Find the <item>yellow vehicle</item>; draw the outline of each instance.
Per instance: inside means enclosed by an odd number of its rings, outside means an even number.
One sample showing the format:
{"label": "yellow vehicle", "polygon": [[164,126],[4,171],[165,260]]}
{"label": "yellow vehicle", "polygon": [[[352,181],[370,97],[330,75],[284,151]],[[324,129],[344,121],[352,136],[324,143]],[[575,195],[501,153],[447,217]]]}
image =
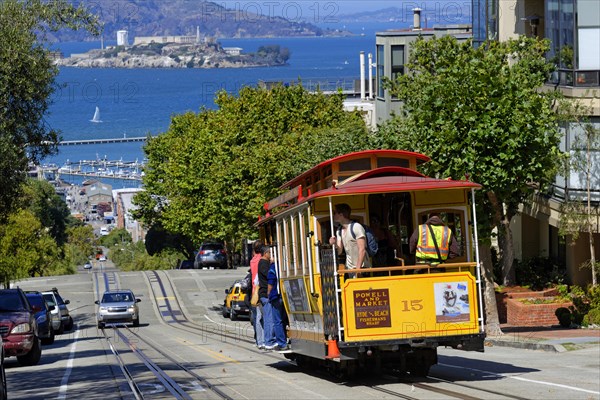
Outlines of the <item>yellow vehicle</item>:
{"label": "yellow vehicle", "polygon": [[[283,299],[289,320],[288,333],[292,350],[283,353],[300,364],[318,362],[351,374],[360,367],[375,368],[387,366],[416,375],[426,375],[431,365],[437,363],[437,346],[448,346],[464,350],[483,351],[484,330],[479,262],[477,257],[476,222],[474,207],[474,191],[481,186],[468,180],[438,179],[427,177],[416,171],[419,165],[430,160],[427,156],[409,151],[387,150],[370,150],[348,154],[325,161],[285,184],[283,194],[265,204],[265,214],[257,224],[264,242],[272,246],[272,257],[276,265]],[[352,220],[369,225],[376,214],[395,242],[392,256],[376,267],[360,270],[355,278],[350,274],[358,270],[348,270],[328,240],[336,231],[333,221],[333,207],[341,202],[352,207]],[[409,254],[409,239],[412,233],[432,212],[439,213],[457,239],[462,255],[439,264],[417,264],[413,255]]]}
{"label": "yellow vehicle", "polygon": [[236,320],[239,315],[249,315],[249,311],[250,311],[248,303],[246,299],[247,294],[242,291],[241,286],[241,282],[237,279],[230,288],[225,290],[226,297],[225,298],[222,310],[222,314],[225,318],[229,317],[232,321]]}

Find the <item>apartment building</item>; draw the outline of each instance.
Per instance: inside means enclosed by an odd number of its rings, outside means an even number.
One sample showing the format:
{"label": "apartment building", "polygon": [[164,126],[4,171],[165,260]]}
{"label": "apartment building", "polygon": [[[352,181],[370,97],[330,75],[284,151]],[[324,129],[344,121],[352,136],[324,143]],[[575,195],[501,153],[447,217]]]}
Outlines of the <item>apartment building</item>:
{"label": "apartment building", "polygon": [[[376,83],[375,110],[378,123],[385,121],[399,109],[400,103],[384,90],[381,84],[384,77],[393,79],[396,75],[404,73],[404,66],[410,54],[410,44],[420,36],[455,35],[460,41],[473,37],[474,46],[479,46],[486,40],[506,40],[523,35],[550,39],[551,49],[547,57],[557,64],[557,69],[542,90],[560,90],[566,97],[578,101],[589,110],[588,121],[596,130],[600,130],[600,0],[472,0],[473,24],[471,30],[466,26],[452,26],[422,29],[418,20],[420,10],[416,9],[413,30],[378,32],[376,38]],[[580,264],[590,259],[589,236],[583,232],[574,243],[568,237],[566,241],[558,235],[562,203],[568,200],[583,200],[586,195],[585,181],[580,173],[574,172],[567,176],[558,175],[549,192],[537,194],[535,203],[521,209],[522,213],[512,220],[515,255],[517,259],[526,259],[538,256],[549,257],[566,266],[568,282],[582,285],[591,282],[590,270],[581,269]],[[595,210],[595,232],[599,231],[600,221],[599,207],[600,199],[600,149],[592,149],[592,165],[595,169],[592,175],[592,204]],[[563,125],[564,136],[560,148],[566,152],[572,152],[575,141],[583,132],[580,123],[574,122]],[[600,233],[594,234],[596,259],[600,259]]]}

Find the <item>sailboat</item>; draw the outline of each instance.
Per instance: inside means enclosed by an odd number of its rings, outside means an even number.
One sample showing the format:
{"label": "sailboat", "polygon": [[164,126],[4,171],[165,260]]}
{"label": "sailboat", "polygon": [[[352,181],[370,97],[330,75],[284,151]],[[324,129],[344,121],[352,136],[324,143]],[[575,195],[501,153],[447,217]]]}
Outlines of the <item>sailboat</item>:
{"label": "sailboat", "polygon": [[103,122],[100,119],[100,111],[98,106],[96,106],[94,115],[92,120],[90,120],[90,122],[99,123]]}

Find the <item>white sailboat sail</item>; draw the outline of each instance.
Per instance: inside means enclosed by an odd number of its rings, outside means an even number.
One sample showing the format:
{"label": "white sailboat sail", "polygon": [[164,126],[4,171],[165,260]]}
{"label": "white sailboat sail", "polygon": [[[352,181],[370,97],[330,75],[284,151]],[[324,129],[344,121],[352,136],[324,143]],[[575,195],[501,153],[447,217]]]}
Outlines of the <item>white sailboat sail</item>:
{"label": "white sailboat sail", "polygon": [[100,119],[100,112],[99,107],[96,106],[94,115],[92,120],[90,120],[91,122],[98,123],[103,122]]}

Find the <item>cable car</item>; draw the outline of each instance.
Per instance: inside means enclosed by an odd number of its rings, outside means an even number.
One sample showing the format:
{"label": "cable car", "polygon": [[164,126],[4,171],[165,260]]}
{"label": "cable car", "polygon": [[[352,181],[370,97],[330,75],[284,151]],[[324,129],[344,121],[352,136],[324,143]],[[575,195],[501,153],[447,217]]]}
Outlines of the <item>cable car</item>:
{"label": "cable car", "polygon": [[[471,351],[483,351],[485,334],[482,310],[482,291],[477,246],[474,194],[481,186],[471,181],[431,178],[418,172],[418,166],[430,160],[426,155],[400,150],[367,150],[344,155],[325,161],[296,177],[282,186],[283,194],[264,204],[265,213],[256,224],[264,243],[271,245],[272,258],[275,262],[283,301],[289,322],[287,329],[291,349],[283,352],[286,358],[294,360],[300,365],[323,364],[338,371],[351,374],[361,368],[376,369],[386,367],[424,377],[437,361],[437,349],[440,345]],[[347,204],[352,208],[351,220],[367,226],[377,221],[388,237],[372,258],[371,268],[348,270],[343,259],[329,243],[329,238],[336,233],[333,216],[334,206],[341,203]],[[439,214],[456,239],[461,255],[438,263],[421,263],[409,252],[409,240],[415,229],[425,222],[431,213]]]}

